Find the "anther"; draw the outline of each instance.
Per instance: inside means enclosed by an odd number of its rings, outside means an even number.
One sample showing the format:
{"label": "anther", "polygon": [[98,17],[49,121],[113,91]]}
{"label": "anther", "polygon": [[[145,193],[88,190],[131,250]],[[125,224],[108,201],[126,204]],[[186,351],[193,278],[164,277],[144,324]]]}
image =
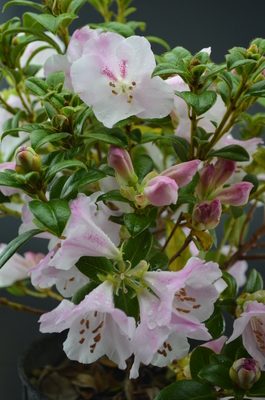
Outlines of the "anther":
{"label": "anther", "polygon": [[60,242],[55,245],[59,248],[61,248],[61,243]]}
{"label": "anther", "polygon": [[75,277],[73,277],[68,280],[71,282],[75,280]]}
{"label": "anther", "polygon": [[97,317],[97,311],[94,312],[94,317]]}
{"label": "anther", "polygon": [[103,326],[104,322],[105,321],[102,321],[97,328],[92,331],[92,333],[95,333]]}
{"label": "anther", "polygon": [[86,328],[89,329],[89,320],[86,320]]}
{"label": "anther", "polygon": [[78,342],[81,344],[84,343],[85,339],[86,338],[80,338],[82,339]]}
{"label": "anther", "polygon": [[258,321],[260,325],[263,325],[263,321],[259,318],[257,318]]}
{"label": "anther", "polygon": [[136,82],[134,80],[132,83],[133,86],[136,86]]}
{"label": "anther", "polygon": [[193,308],[193,309],[197,309],[201,307],[201,305],[199,303],[198,305],[194,305]]}
{"label": "anther", "polygon": [[82,319],[80,322],[81,326],[85,321],[85,319]]}
{"label": "anther", "polygon": [[96,343],[100,341],[101,337],[101,336],[100,332],[98,335],[94,337],[94,342],[96,342]]}
{"label": "anther", "polygon": [[118,93],[114,90],[112,90],[112,92],[114,95],[118,95]]}
{"label": "anther", "polygon": [[85,331],[83,328],[79,333],[82,335]]}
{"label": "anther", "polygon": [[171,348],[170,344],[167,345],[169,351],[172,351],[172,346]]}

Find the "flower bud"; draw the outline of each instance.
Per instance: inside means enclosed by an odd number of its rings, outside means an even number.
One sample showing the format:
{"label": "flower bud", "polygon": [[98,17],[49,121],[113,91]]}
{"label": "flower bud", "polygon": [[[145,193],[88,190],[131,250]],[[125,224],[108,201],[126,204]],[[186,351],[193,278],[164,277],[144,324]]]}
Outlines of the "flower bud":
{"label": "flower bud", "polygon": [[137,183],[138,179],[135,173],[129,153],[125,149],[111,145],[108,152],[108,165],[114,168],[116,175],[117,180],[121,186],[133,186]]}
{"label": "flower bud", "polygon": [[178,186],[174,180],[166,176],[159,175],[148,181],[144,189],[143,194],[146,196],[150,203],[156,206],[164,206],[172,204],[170,203],[176,204],[178,197]]}
{"label": "flower bud", "polygon": [[194,160],[186,162],[176,165],[175,165],[167,169],[159,175],[161,176],[165,176],[170,178],[175,181],[178,186],[179,187],[183,187],[190,183],[196,172],[199,165],[201,161],[199,160]]}
{"label": "flower bud", "polygon": [[40,171],[41,165],[41,159],[39,156],[31,147],[27,146],[22,146],[17,149],[15,153],[15,161],[16,159],[15,171],[19,174],[25,174],[29,172],[36,171],[36,172]]}
{"label": "flower bud", "polygon": [[199,175],[200,179],[198,184],[196,188],[196,192],[199,198],[202,199],[206,197],[211,183],[214,175],[214,168],[213,164],[206,163],[201,169],[199,172]]}
{"label": "flower bud", "polygon": [[229,160],[221,158],[220,157],[214,165],[214,173],[212,181],[210,187],[211,185],[210,190],[215,190],[219,187],[224,185],[230,178],[233,175],[236,168],[236,162],[234,161]]}
{"label": "flower bud", "polygon": [[253,59],[258,61],[259,60],[261,56],[259,50],[259,49],[256,44],[252,44],[249,48],[248,50],[247,48],[246,54],[248,59]]}
{"label": "flower bud", "polygon": [[207,229],[213,229],[219,224],[220,218],[222,211],[220,200],[216,199],[209,204],[202,202],[201,203],[196,205],[194,208],[192,215],[192,222],[191,222],[194,229],[199,231],[203,231]]}
{"label": "flower bud", "polygon": [[255,382],[257,382],[261,375],[259,364],[256,360],[249,358],[242,358],[240,359],[235,361],[230,369],[229,374],[232,381],[236,383],[239,387],[245,390],[249,390]]}
{"label": "flower bud", "polygon": [[252,183],[248,182],[239,182],[241,183],[234,184],[215,193],[215,197],[218,197],[222,204],[237,206],[245,205],[248,201],[249,196],[250,192],[254,185]]}

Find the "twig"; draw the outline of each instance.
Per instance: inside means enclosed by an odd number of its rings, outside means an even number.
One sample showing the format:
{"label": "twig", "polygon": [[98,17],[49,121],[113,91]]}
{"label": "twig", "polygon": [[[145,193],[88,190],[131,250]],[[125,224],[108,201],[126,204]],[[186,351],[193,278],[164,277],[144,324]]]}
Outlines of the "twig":
{"label": "twig", "polygon": [[254,212],[256,208],[257,204],[257,199],[252,206],[246,218],[242,227],[242,228],[239,239],[239,246],[242,246],[244,238],[244,234],[247,227],[247,223],[251,220],[252,220]]}
{"label": "twig", "polygon": [[13,310],[17,310],[29,312],[35,314],[41,315],[47,312],[47,311],[42,310],[33,308],[31,307],[20,304],[19,303],[11,302],[5,298],[0,298],[0,306],[7,306],[13,309]]}
{"label": "twig", "polygon": [[178,257],[179,257],[185,248],[189,245],[192,240],[192,236],[190,234],[186,239],[184,243],[180,249],[178,251],[169,261],[169,265]]}
{"label": "twig", "polygon": [[175,225],[170,234],[161,250],[161,252],[165,252],[163,251],[165,250],[167,246],[174,234],[179,225],[183,218],[183,214],[182,211]]}
{"label": "twig", "polygon": [[249,254],[251,255],[246,255],[239,257],[239,259],[246,260],[256,260],[254,259],[258,260],[265,259],[265,254]]}

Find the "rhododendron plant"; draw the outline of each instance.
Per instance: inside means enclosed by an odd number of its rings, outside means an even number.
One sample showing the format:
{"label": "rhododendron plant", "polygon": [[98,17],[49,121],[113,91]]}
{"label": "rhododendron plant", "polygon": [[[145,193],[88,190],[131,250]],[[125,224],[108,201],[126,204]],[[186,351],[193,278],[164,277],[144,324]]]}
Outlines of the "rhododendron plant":
{"label": "rhododendron plant", "polygon": [[[86,0],[43,0],[43,5],[30,1],[15,0],[6,4],[5,8],[17,4],[31,6],[34,12],[27,13],[22,22],[12,19],[0,26],[0,76],[6,84],[0,95],[0,131],[2,135],[0,151],[0,213],[2,225],[7,215],[22,219],[18,235],[9,243],[0,245],[0,287],[14,294],[56,298],[57,306],[46,312],[0,297],[0,305],[40,314],[40,332],[69,332],[62,346],[68,358],[82,364],[103,363],[125,370],[125,387],[116,383],[116,375],[110,379],[110,397],[128,398],[128,378],[136,380],[144,369],[151,376],[157,368],[166,371],[159,391],[148,391],[148,398],[157,400],[199,398],[211,399],[220,398],[239,399],[265,396],[265,295],[262,278],[257,270],[248,271],[248,260],[264,261],[265,223],[247,232],[257,208],[265,206],[265,150],[261,132],[265,122],[263,114],[256,117],[246,111],[256,102],[264,104],[265,88],[265,39],[253,39],[248,48],[236,47],[230,50],[225,63],[215,64],[209,47],[192,54],[179,43],[172,50],[161,38],[138,35],[137,27],[144,28],[141,22],[126,20],[135,8],[128,8],[131,0],[89,0],[106,21],[97,25],[88,19],[86,25],[72,32],[68,27]],[[26,252],[22,257],[19,248],[33,237],[48,241],[46,253]],[[228,314],[235,320],[232,336],[225,328]],[[165,53],[153,54],[153,41],[167,48]],[[117,3],[117,14],[111,7]],[[242,127],[235,133],[234,125]]]}

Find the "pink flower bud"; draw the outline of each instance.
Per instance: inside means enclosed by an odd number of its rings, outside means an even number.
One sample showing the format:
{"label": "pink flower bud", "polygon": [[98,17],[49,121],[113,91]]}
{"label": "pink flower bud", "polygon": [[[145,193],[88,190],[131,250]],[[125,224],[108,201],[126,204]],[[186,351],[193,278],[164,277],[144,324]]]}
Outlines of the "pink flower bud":
{"label": "pink flower bud", "polygon": [[192,215],[192,226],[197,230],[202,231],[208,229],[212,229],[216,227],[219,223],[222,210],[220,200],[216,199],[209,204],[202,202],[201,203],[196,205],[194,208]]}
{"label": "pink flower bud", "polygon": [[232,381],[236,383],[239,387],[245,390],[246,390],[250,389],[255,382],[257,382],[261,375],[259,364],[256,360],[249,358],[242,358],[235,361],[230,369],[229,374]]}
{"label": "pink flower bud", "polygon": [[27,146],[22,146],[17,149],[15,153],[16,164],[15,169],[17,173],[21,174],[25,174],[29,172],[36,171],[40,171],[41,165],[41,159],[39,156],[31,147]]}
{"label": "pink flower bud", "polygon": [[195,174],[200,163],[200,160],[194,160],[186,162],[171,167],[167,169],[159,175],[161,176],[165,176],[170,178],[174,180],[178,186],[179,187],[183,187],[190,183]]}
{"label": "pink flower bud", "polygon": [[213,164],[206,163],[201,169],[199,172],[200,179],[198,184],[196,188],[196,191],[198,195],[201,199],[207,196],[207,192],[209,191],[209,188],[213,178],[214,174],[214,168]]}
{"label": "pink flower bud", "polygon": [[229,160],[221,158],[219,158],[217,162],[214,165],[214,175],[211,184],[211,189],[215,189],[219,187],[224,185],[230,178],[233,174],[236,168],[236,162],[234,161]]}
{"label": "pink flower bud", "polygon": [[246,204],[248,201],[249,196],[250,192],[254,185],[252,183],[248,182],[241,182],[229,186],[229,187],[222,189],[216,193],[215,192],[215,197],[219,197],[218,198],[222,204],[224,204],[236,206],[240,206]]}
{"label": "pink flower bud", "polygon": [[125,149],[111,145],[108,152],[108,165],[114,168],[116,174],[116,178],[121,186],[133,186],[137,182],[138,178],[134,172],[134,170],[131,159],[129,153]]}
{"label": "pink flower bud", "polygon": [[166,176],[159,175],[155,177],[148,181],[144,189],[143,193],[147,198],[150,202],[152,204],[156,206],[161,206],[170,205],[171,203],[176,204],[178,197],[178,186],[176,182],[172,179]]}

